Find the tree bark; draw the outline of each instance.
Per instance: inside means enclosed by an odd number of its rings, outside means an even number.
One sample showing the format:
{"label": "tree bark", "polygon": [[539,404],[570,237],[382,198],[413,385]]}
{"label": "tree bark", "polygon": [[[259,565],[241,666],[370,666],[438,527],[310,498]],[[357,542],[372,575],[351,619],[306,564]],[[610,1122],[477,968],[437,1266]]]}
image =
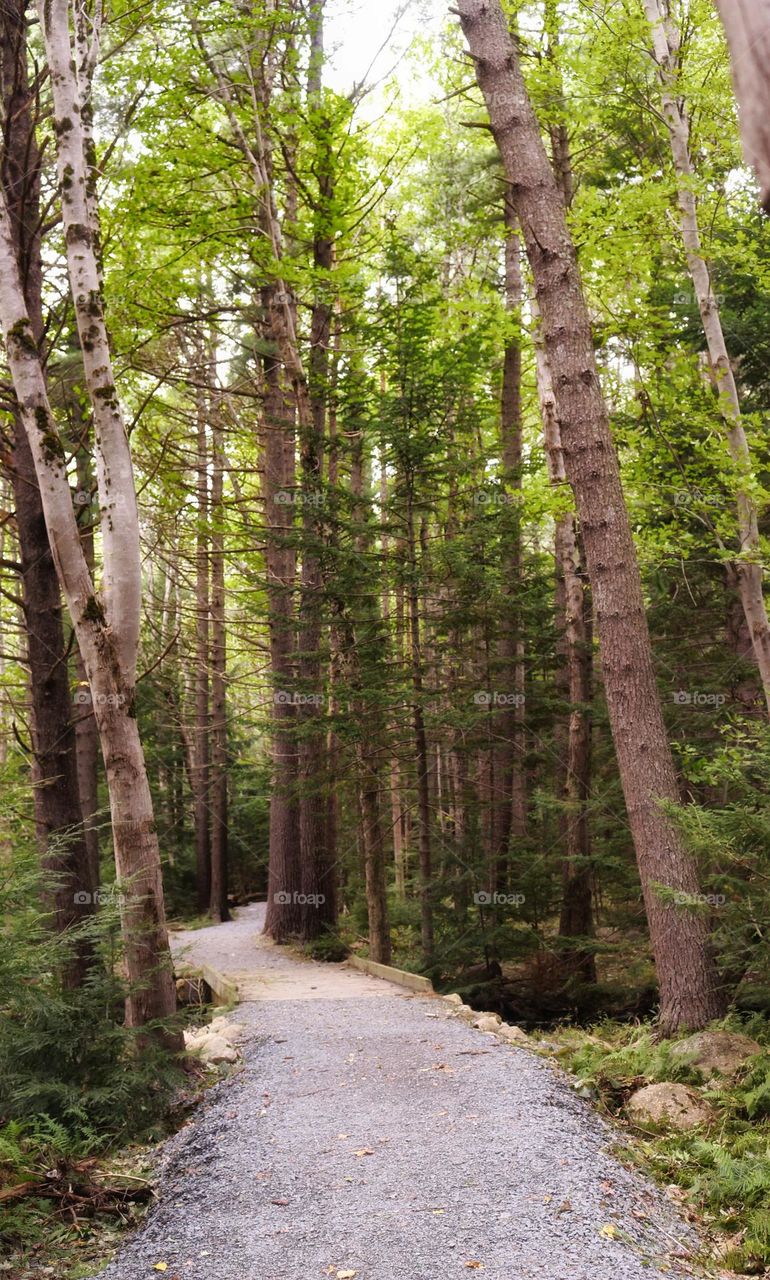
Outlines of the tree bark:
{"label": "tree bark", "polygon": [[542,319],[544,343],[552,371],[566,473],[574,493],[595,605],[607,702],[632,836],[634,841],[660,987],[660,1022],[667,1034],[681,1027],[700,1028],[723,1011],[706,924],[688,904],[699,891],[696,868],[663,804],[678,805],[678,788],[658,695],[638,565],[605,404],[598,377],[591,328],[563,200],[548,159],[524,82],[518,55],[498,0],[458,0],[460,20],[475,66],[525,242]]}
{"label": "tree bark", "polygon": [[760,185],[761,203],[765,212],[770,213],[770,80],[767,69],[770,52],[770,0],[716,0],[725,30],[730,51],[734,85],[740,109],[741,128],[746,159],[756,170]]}
{"label": "tree bark", "polygon": [[[295,470],[295,400],[285,386],[279,361],[272,355],[265,360],[264,450],[263,455],[265,520],[267,528],[266,562],[270,663],[273,684],[272,733],[272,775],[270,811],[268,894],[265,931],[279,943],[300,932],[303,924],[301,866],[299,854],[299,815],[297,797],[297,770],[295,680],[296,645],[292,596],[296,574],[296,558],[291,539]],[[273,301],[276,285],[263,289],[263,299],[268,317],[278,308],[281,321],[282,303]]]}
{"label": "tree bark", "polygon": [[[0,202],[0,318],[11,372],[33,458],[41,493],[51,549],[86,667],[109,785],[116,862],[123,895],[122,913],[129,988],[126,1017],[136,1027],[153,1018],[165,1018],[175,1013],[176,1001],[164,914],[159,850],[134,704],[141,587],[138,516],[128,442],[112,377],[111,360],[92,239],[88,224],[87,175],[79,117],[80,105],[70,38],[68,5],[57,0],[39,5],[54,94],[58,168],[70,279],[88,389],[94,413],[97,466],[102,514],[105,602],[97,600],[81,545],[67,478],[65,454],[49,401],[39,352],[23,295],[5,194]],[[159,1034],[170,1049],[181,1049],[181,1035],[168,1031]]]}
{"label": "tree bark", "polygon": [[226,674],[227,649],[226,644],[225,545],[225,513],[223,497],[224,467],[223,428],[219,406],[214,402],[212,416],[211,553],[211,754],[210,771],[211,793],[211,845],[210,912],[213,920],[220,922],[229,920],[228,899],[228,765]]}
{"label": "tree bark", "polygon": [[337,912],[335,855],[327,842],[330,834],[326,801],[328,765],[321,648],[324,583],[321,558],[325,539],[323,468],[326,429],[332,305],[328,299],[328,277],[333,265],[332,206],[334,195],[334,157],[330,143],[331,124],[324,111],[322,93],[324,0],[314,0],[311,9],[311,52],[308,85],[308,116],[315,143],[315,167],[318,189],[314,211],[313,262],[316,275],[316,293],[311,316],[308,390],[309,415],[300,415],[300,449],[303,535],[298,668],[301,688],[308,696],[298,709],[298,747],[300,823],[300,852],[305,900],[302,934],[307,940],[318,936],[335,925]]}
{"label": "tree bark", "polygon": [[508,700],[492,719],[494,733],[490,889],[504,891],[507,881],[507,866],[512,837],[518,842],[525,837],[527,821],[527,793],[524,763],[524,712],[525,684],[524,653],[515,603],[521,587],[521,500],[522,477],[521,341],[518,327],[521,318],[522,286],[519,237],[510,197],[506,191],[503,202],[505,237],[505,307],[517,328],[507,342],[504,357],[500,429],[500,442],[506,505],[502,514],[505,525],[502,553],[503,589],[506,599],[498,653],[501,690]]}
{"label": "tree bark", "polygon": [[[100,755],[99,735],[92,709],[84,705],[79,707],[75,725],[78,785],[88,860],[90,877],[94,890],[98,888],[101,879],[98,810],[99,759]],[[92,498],[92,476],[87,429],[78,404],[75,421],[82,432],[76,459],[78,488],[76,496],[81,543],[88,570],[93,581],[95,570],[94,523],[94,506]],[[76,645],[75,665],[79,689],[84,690],[88,688],[87,672],[80,649]]]}
{"label": "tree bark", "polygon": [[[210,619],[209,504],[209,480],[208,475],[209,453],[207,421],[208,406],[205,385],[196,391],[196,501],[197,505],[195,643],[193,789],[194,825],[196,860],[196,889],[198,910],[202,913],[208,912],[211,902],[210,755]],[[205,362],[201,359],[199,377]]]}
{"label": "tree bark", "polygon": [[660,84],[663,114],[668,130],[677,181],[680,216],[679,226],[706,339],[712,383],[715,391],[731,458],[737,474],[737,498],[740,556],[734,563],[735,574],[769,713],[770,709],[770,631],[763,591],[763,569],[756,507],[749,490],[752,467],[748,442],[743,424],[739,394],[723,331],[718,303],[713,290],[709,268],[703,256],[696,195],[694,189],[695,173],[691,158],[689,121],[677,93],[680,35],[672,18],[665,16],[659,0],[644,0],[647,17],[651,25],[654,55]]}
{"label": "tree bark", "polygon": [[[33,790],[37,833],[43,864],[54,880],[50,893],[56,930],[63,934],[91,914],[97,880],[84,831],[78,784],[77,745],[59,584],[49,542],[35,467],[21,412],[15,412],[11,472],[21,568],[22,592],[32,708],[32,743],[35,761]],[[43,340],[41,243],[40,238],[40,157],[30,105],[33,97],[27,74],[27,0],[11,0],[0,10],[0,72],[2,76],[3,144],[0,180],[7,199],[14,254],[36,343]],[[81,942],[72,952],[63,969],[63,981],[70,988],[81,984],[92,958],[92,949]]]}
{"label": "tree bark", "polygon": [[413,698],[412,708],[415,760],[417,771],[418,818],[419,824],[419,885],[421,916],[421,942],[423,962],[426,966],[432,964],[434,949],[432,890],[432,851],[430,805],[430,763],[422,702],[423,686],[423,668],[418,581],[418,566],[414,514],[413,476],[407,479],[407,551],[409,572],[408,603],[411,675]]}
{"label": "tree bark", "polygon": [[[568,705],[565,732],[559,734],[563,820],[562,897],[559,930],[561,940],[584,939],[593,935],[592,885],[588,812],[591,778],[592,632],[590,592],[583,568],[575,513],[569,511],[557,515],[555,529],[555,555],[557,579],[556,623],[565,665],[562,691]],[[567,484],[551,370],[539,327],[538,307],[533,303],[538,391],[550,481],[555,490]],[[565,978],[576,976],[587,982],[597,982],[594,954],[584,946],[567,945],[562,966]]]}

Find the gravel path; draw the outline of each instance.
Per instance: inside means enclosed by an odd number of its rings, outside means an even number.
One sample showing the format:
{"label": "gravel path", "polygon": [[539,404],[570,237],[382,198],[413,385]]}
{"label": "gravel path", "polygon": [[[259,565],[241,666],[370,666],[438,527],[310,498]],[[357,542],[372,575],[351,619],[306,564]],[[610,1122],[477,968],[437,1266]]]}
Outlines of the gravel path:
{"label": "gravel path", "polygon": [[165,1280],[305,1280],[338,1275],[365,1280],[448,1280],[477,1272],[489,1280],[638,1280],[675,1269],[680,1241],[693,1240],[665,1197],[641,1177],[624,1169],[605,1150],[612,1135],[546,1062],[449,1017],[445,1004],[367,978],[364,993],[344,981],[346,995],[334,995],[323,989],[340,969],[303,962],[257,943],[258,912],[252,907],[235,922],[174,940],[227,972],[274,971],[301,983],[305,997],[242,1004],[235,1016],[248,1027],[243,1069],[215,1088],[193,1118],[165,1147],[159,1201],[143,1227],[102,1274],[105,1280],[134,1280],[159,1274],[154,1264],[166,1262]]}

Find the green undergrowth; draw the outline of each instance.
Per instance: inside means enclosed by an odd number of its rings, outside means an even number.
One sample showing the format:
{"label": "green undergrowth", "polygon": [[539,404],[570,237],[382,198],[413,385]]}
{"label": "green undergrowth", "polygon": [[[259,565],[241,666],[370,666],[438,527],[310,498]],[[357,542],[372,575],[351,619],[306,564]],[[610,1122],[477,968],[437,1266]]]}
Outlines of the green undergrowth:
{"label": "green undergrowth", "polygon": [[[761,1015],[745,1018],[731,1017],[713,1027],[745,1033],[763,1045],[763,1053],[749,1060],[734,1081],[714,1078],[706,1082],[696,1069],[671,1054],[672,1042],[657,1040],[653,1026],[603,1022],[586,1031],[563,1026],[544,1040],[561,1063],[577,1076],[577,1088],[624,1126],[628,1139],[627,1151],[635,1162],[664,1184],[682,1188],[686,1202],[714,1236],[714,1250],[722,1266],[740,1274],[763,1274],[770,1269],[770,1023]],[[714,1109],[714,1123],[684,1133],[658,1126],[642,1131],[628,1120],[624,1107],[631,1094],[644,1085],[660,1081],[679,1082],[696,1088]]]}
{"label": "green undergrowth", "polygon": [[[0,872],[0,1258],[9,1259],[13,1278],[48,1274],[66,1280],[86,1274],[110,1246],[111,1237],[135,1221],[151,1193],[141,1166],[143,1151],[177,1127],[200,1088],[195,1078],[167,1056],[155,1039],[126,1026],[123,1015],[126,987],[120,977],[120,931],[117,910],[104,906],[95,919],[64,937],[54,934],[44,907],[45,889],[40,872],[29,859],[19,858]],[[94,958],[84,984],[72,990],[63,979],[74,950],[87,945]]]}

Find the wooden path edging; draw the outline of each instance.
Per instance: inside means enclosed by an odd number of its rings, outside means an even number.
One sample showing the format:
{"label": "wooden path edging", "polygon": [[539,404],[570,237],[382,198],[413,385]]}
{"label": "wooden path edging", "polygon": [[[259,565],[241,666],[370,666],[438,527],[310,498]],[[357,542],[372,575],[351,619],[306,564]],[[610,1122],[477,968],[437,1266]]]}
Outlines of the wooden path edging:
{"label": "wooden path edging", "polygon": [[347,963],[351,966],[362,971],[379,978],[424,994],[436,994],[431,981],[423,976],[361,957],[353,955],[348,958]]}
{"label": "wooden path edging", "polygon": [[183,965],[179,968],[175,968],[175,977],[180,978],[189,978],[200,977],[209,985],[214,998],[212,1002],[216,1005],[239,1004],[240,997],[237,985],[213,967],[205,963],[198,963],[190,965]]}

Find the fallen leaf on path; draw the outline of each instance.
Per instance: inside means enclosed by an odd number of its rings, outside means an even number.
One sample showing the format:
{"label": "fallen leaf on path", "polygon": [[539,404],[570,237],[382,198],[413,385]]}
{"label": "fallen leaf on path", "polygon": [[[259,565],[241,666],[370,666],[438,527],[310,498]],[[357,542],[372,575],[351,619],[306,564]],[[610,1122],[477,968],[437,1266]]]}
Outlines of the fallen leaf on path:
{"label": "fallen leaf on path", "polygon": [[468,1260],[464,1262],[464,1267],[468,1269],[484,1269],[484,1263],[478,1260]]}
{"label": "fallen leaf on path", "polygon": [[557,1213],[560,1214],[571,1211],[572,1207],[570,1200],[564,1200],[557,1210]]}
{"label": "fallen leaf on path", "polygon": [[336,1280],[352,1280],[357,1274],[356,1270],[347,1269],[345,1270],[338,1270],[336,1274]]}
{"label": "fallen leaf on path", "polygon": [[604,1238],[612,1240],[617,1239],[617,1227],[613,1224],[605,1224],[600,1231],[600,1235]]}
{"label": "fallen leaf on path", "polygon": [[165,1262],[159,1262],[154,1265],[153,1269],[160,1272],[165,1272],[168,1268],[168,1264]]}
{"label": "fallen leaf on path", "polygon": [[291,1202],[285,1198],[276,1198],[271,1200],[271,1204],[284,1206],[289,1204]]}
{"label": "fallen leaf on path", "polygon": [[366,1148],[362,1148],[354,1152],[356,1157],[372,1156],[375,1152],[373,1150]]}

